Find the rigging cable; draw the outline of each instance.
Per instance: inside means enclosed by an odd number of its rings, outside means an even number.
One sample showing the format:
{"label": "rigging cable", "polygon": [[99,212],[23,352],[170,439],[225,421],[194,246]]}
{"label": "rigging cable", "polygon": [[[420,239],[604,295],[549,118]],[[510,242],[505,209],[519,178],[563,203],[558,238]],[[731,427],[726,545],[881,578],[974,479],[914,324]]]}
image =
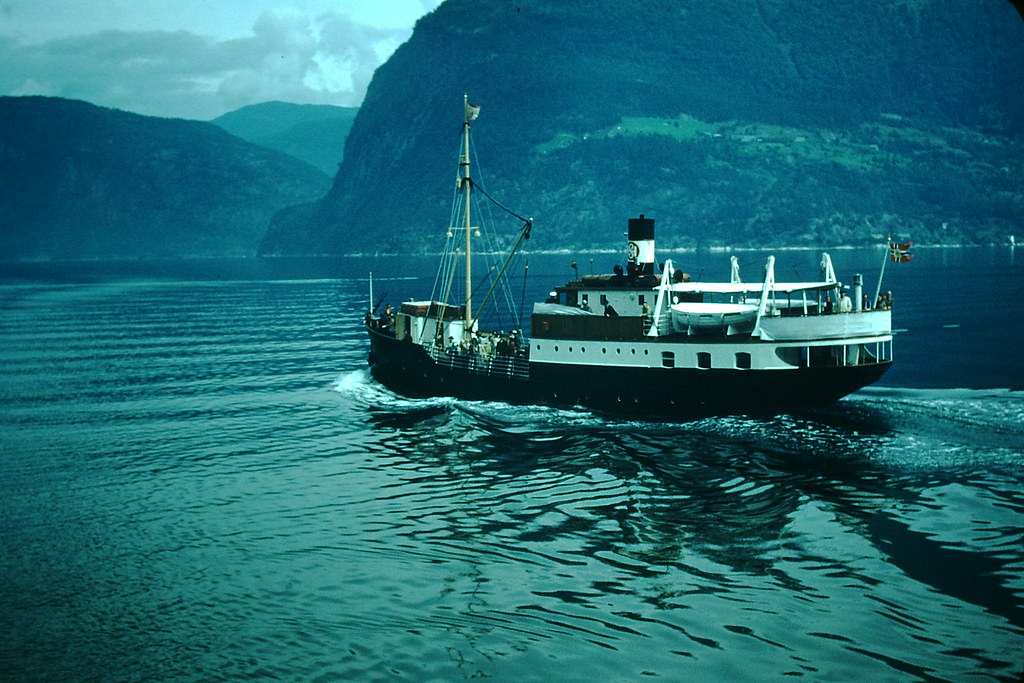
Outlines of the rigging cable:
{"label": "rigging cable", "polygon": [[[522,326],[520,312],[516,307],[515,300],[510,281],[503,277],[517,251],[522,239],[529,238],[529,230],[532,225],[532,218],[528,219],[511,210],[488,193],[484,187],[480,185],[472,178],[468,178],[471,188],[479,190],[489,202],[478,204],[489,217],[491,223],[496,222],[490,216],[492,207],[497,207],[526,224],[527,229],[525,237],[521,234],[505,260],[497,279],[485,297],[484,302],[493,294],[498,295],[494,290],[496,286],[500,291],[500,295],[504,297],[506,306],[513,319],[513,323],[517,328]],[[477,172],[476,177],[480,177],[483,166],[476,156],[476,149],[474,145],[471,150]],[[501,248],[497,243],[491,242],[491,249],[496,257],[507,249]],[[494,236],[488,231],[482,231],[486,241],[493,240]],[[493,310],[500,317],[500,307],[494,305]],[[496,267],[500,262],[500,258],[493,263]]]}
{"label": "rigging cable", "polygon": [[[532,219],[524,219],[524,225],[517,240],[510,251],[501,268],[494,283],[492,285],[480,306],[481,311],[493,292],[497,284],[502,281],[503,276],[512,259],[520,246],[523,240],[529,238],[532,227]],[[476,318],[479,319],[479,313]]]}
{"label": "rigging cable", "polygon": [[498,207],[521,221],[525,223],[532,223],[531,219],[522,216],[512,210],[491,196],[480,184],[470,180],[471,186],[480,191],[484,196]]}

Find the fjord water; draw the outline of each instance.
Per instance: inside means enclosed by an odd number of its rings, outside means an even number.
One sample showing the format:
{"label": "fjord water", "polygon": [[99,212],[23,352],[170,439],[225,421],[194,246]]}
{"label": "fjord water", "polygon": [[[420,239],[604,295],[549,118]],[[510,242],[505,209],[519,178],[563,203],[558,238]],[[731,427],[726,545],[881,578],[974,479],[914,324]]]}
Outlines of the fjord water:
{"label": "fjord water", "polygon": [[[1024,258],[1005,249],[932,250],[890,270],[886,285],[895,293],[896,365],[882,382],[825,409],[765,417],[730,416],[670,424],[624,421],[579,411],[396,396],[368,378],[360,320],[367,306],[366,270],[377,272],[377,292],[393,302],[428,289],[434,274],[406,261],[348,261],[330,264],[176,264],[153,276],[152,266],[99,264],[9,266],[0,293],[0,673],[3,680],[461,680],[773,680],[1017,680],[1024,669],[1024,374],[1019,342],[1024,332]],[[567,257],[531,257],[531,297],[568,278]],[[833,253],[844,280],[852,260],[873,289],[874,256]],[[723,256],[701,255],[714,270]]]}

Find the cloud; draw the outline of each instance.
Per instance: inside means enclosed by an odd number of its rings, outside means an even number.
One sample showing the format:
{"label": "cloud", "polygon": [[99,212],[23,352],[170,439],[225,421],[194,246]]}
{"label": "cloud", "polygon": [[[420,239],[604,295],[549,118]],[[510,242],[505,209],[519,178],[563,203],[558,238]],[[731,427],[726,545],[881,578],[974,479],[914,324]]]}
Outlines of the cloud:
{"label": "cloud", "polygon": [[361,102],[374,70],[410,35],[410,29],[386,29],[368,26],[331,11],[312,17],[298,10],[274,10],[262,12],[247,37],[220,40],[185,31],[107,31],[28,44],[16,38],[0,37],[0,92],[15,95],[38,94],[73,98],[150,115],[208,119],[247,104],[271,100],[356,106]]}
{"label": "cloud", "polygon": [[408,36],[409,32],[404,31],[367,27],[341,15],[334,15],[325,19],[321,32],[320,49],[316,58],[320,67],[321,75],[330,78],[346,78],[352,90],[364,93],[377,67],[386,60]]}

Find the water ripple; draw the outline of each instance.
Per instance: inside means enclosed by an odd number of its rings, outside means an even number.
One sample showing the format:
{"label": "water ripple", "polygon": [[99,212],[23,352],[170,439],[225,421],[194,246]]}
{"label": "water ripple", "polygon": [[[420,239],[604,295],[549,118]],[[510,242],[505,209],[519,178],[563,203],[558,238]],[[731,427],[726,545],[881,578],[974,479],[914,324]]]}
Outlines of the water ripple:
{"label": "water ripple", "polygon": [[799,675],[818,680],[941,678],[1012,679],[1022,666],[1018,646],[1024,636],[1021,465],[1023,399],[1013,391],[871,389],[823,410],[766,417],[731,416],[668,424],[612,419],[583,411],[397,396],[368,377],[359,314],[366,301],[359,282],[320,280],[267,283],[121,283],[109,285],[19,287],[3,291],[0,479],[3,483],[0,614],[9,642],[0,667],[17,678],[126,678],[449,679],[487,676],[520,680],[677,678],[730,679]]}

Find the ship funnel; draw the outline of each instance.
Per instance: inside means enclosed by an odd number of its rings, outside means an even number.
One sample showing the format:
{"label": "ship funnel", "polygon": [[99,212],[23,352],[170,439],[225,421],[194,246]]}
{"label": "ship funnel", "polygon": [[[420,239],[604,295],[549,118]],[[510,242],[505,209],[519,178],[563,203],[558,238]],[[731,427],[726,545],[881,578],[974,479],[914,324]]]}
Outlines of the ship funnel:
{"label": "ship funnel", "polygon": [[655,252],[654,244],[654,219],[650,219],[641,214],[639,218],[629,218],[628,223],[628,271],[632,273],[654,275]]}

